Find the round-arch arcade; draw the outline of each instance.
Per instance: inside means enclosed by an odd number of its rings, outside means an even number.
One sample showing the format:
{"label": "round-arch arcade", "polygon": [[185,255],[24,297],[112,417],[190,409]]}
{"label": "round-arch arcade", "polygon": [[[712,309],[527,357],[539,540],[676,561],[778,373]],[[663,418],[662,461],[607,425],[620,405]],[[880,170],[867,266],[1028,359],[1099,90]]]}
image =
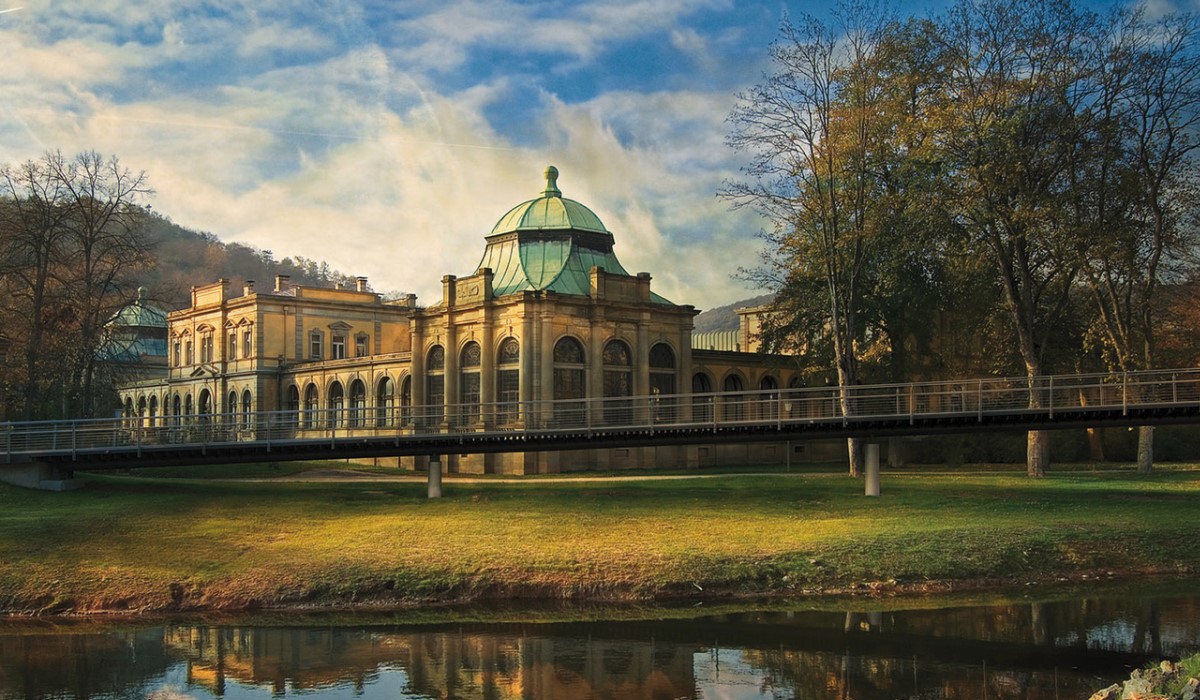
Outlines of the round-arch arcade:
{"label": "round-arch arcade", "polygon": [[[723,398],[727,393],[803,385],[791,359],[761,352],[749,330],[731,344],[726,335],[698,336],[693,332],[697,310],[656,293],[650,272],[629,273],[617,257],[617,239],[590,207],[562,195],[557,168],[549,166],[539,195],[509,208],[483,238],[483,252],[472,274],[442,276],[442,298],[419,304],[415,295],[386,301],[360,278],[352,289],[301,286],[280,275],[271,286],[252,283],[233,291],[225,279],[193,288],[190,306],[166,314],[167,366],[157,374],[120,388],[123,410],[152,436],[193,429],[226,430],[230,439],[254,439],[257,420],[288,426],[300,436],[321,431],[469,430],[543,425],[550,421],[620,421],[633,415],[632,397],[649,397],[653,420],[710,420],[715,416],[778,416],[785,403]],[[576,470],[782,462],[786,458],[783,445],[680,446],[479,455],[446,455],[442,465],[451,472],[543,473]],[[425,469],[425,457],[376,460],[403,468]],[[550,410],[538,402],[558,400]],[[590,400],[607,397],[604,406]]]}

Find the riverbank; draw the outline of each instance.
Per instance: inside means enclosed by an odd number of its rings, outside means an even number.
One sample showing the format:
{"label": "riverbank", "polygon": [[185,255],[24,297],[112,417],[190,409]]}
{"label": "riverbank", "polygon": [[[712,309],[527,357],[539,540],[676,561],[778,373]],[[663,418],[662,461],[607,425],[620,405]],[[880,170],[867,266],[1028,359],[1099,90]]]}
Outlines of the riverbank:
{"label": "riverbank", "polygon": [[1193,531],[1200,500],[1200,468],[1178,465],[1144,477],[1129,471],[1060,471],[1036,481],[1012,471],[885,471],[881,499],[863,498],[861,482],[834,472],[739,474],[678,479],[590,478],[445,480],[446,498],[429,502],[422,480],[361,477],[240,481],[149,477],[87,476],[87,489],[55,495],[0,486],[0,611],[15,614],[133,613],[301,608],[398,608],[418,604],[520,599],[628,601],[835,594],[889,595],[1200,571],[1200,544]]}

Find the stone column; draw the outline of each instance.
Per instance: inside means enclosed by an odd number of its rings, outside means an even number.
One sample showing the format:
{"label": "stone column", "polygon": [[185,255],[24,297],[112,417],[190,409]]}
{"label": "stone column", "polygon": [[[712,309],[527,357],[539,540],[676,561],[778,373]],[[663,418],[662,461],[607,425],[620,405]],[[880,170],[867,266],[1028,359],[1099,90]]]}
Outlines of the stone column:
{"label": "stone column", "polygon": [[442,498],[442,474],[441,459],[440,455],[433,455],[429,457],[428,468],[428,499]]}
{"label": "stone column", "polygon": [[[424,412],[417,408],[426,404],[425,384],[425,356],[426,352],[424,334],[424,330],[419,319],[415,317],[411,321],[411,360],[410,364],[411,392],[410,420],[417,417],[423,417]],[[400,378],[401,386],[396,387],[398,392],[402,389],[403,378]],[[397,400],[401,399],[397,395]]]}
{"label": "stone column", "polygon": [[452,425],[459,422],[459,418],[457,405],[460,401],[458,389],[459,381],[459,355],[457,341],[457,330],[454,324],[452,311],[447,310],[444,319],[444,327],[445,337],[443,345],[445,353],[444,388],[444,400],[445,412],[443,422]]}
{"label": "stone column", "polygon": [[520,374],[519,381],[520,419],[524,424],[529,425],[530,402],[534,400],[534,384],[533,380],[537,365],[534,360],[537,352],[537,345],[534,335],[533,313],[527,299],[522,305],[521,331],[518,338],[519,344],[519,360]]}
{"label": "stone column", "polygon": [[494,309],[486,306],[483,310],[483,317],[479,341],[481,350],[480,381],[480,416],[484,426],[489,427],[495,424],[496,400],[496,373],[495,366],[498,349],[495,342],[494,321]]}
{"label": "stone column", "polygon": [[585,370],[586,384],[586,397],[598,399],[588,404],[589,417],[591,425],[602,425],[604,421],[604,404],[602,400],[604,396],[603,367],[603,349],[605,341],[606,331],[604,324],[604,309],[600,306],[593,306],[590,321]]}
{"label": "stone column", "polygon": [[539,357],[541,386],[539,394],[541,418],[539,424],[543,426],[547,425],[553,414],[553,409],[548,402],[554,398],[553,379],[553,352],[555,340],[552,305],[543,300],[539,305],[540,349]]}
{"label": "stone column", "polygon": [[[679,347],[679,367],[676,381],[677,393],[690,395],[692,390],[692,379],[691,328],[686,328],[681,331]],[[680,404],[677,408],[677,415],[681,421],[691,420],[692,414],[692,401],[682,398]]]}
{"label": "stone column", "polygon": [[865,495],[869,497],[878,497],[880,493],[879,443],[868,443],[865,447],[866,475]]}

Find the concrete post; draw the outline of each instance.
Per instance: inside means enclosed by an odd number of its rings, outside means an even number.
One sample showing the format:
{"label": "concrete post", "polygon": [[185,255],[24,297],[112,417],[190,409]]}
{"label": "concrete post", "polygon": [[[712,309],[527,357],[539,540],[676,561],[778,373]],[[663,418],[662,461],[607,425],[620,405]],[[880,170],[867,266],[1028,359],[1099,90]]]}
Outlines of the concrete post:
{"label": "concrete post", "polygon": [[442,498],[442,480],[441,455],[433,455],[429,457],[428,478],[428,499]]}
{"label": "concrete post", "polygon": [[880,493],[879,443],[870,443],[865,446],[866,478],[865,495],[869,497],[878,497]]}

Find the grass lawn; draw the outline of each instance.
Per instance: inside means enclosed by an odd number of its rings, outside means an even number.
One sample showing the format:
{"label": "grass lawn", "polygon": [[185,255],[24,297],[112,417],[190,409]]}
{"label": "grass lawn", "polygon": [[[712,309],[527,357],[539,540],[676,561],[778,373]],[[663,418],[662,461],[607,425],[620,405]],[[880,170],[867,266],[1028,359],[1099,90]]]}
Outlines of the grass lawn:
{"label": "grass lawn", "polygon": [[795,594],[862,589],[919,589],[931,582],[1043,582],[1066,576],[1200,571],[1200,468],[1179,466],[1144,477],[1125,471],[1061,471],[1036,481],[1016,472],[884,470],[882,498],[864,498],[862,482],[837,473],[739,474],[697,479],[585,481],[570,478],[519,482],[445,483],[446,498],[429,502],[421,482],[240,482],[184,478],[89,476],[85,490],[47,494],[0,485],[0,609],[27,613],[102,610],[233,609],[260,606],[378,604],[516,597],[627,599],[676,596]]}

